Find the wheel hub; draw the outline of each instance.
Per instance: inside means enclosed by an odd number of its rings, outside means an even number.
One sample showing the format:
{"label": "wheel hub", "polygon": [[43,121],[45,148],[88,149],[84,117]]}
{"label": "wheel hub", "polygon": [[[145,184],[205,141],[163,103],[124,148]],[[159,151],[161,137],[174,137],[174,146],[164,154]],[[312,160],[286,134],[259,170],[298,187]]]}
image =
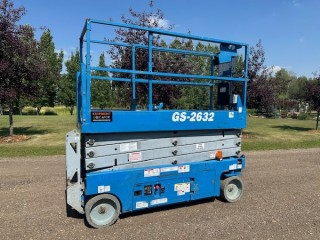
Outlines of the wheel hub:
{"label": "wheel hub", "polygon": [[106,208],[102,206],[100,206],[98,210],[98,213],[101,214],[105,214],[106,212]]}

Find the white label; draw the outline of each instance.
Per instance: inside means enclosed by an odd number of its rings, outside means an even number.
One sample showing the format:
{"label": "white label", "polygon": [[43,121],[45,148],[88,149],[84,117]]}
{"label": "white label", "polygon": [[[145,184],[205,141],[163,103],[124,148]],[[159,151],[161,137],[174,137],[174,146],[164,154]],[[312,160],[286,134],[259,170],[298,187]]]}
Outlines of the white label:
{"label": "white label", "polygon": [[174,191],[176,191],[178,196],[186,195],[184,194],[190,192],[190,183],[188,182],[186,183],[179,183],[174,185]]}
{"label": "white label", "polygon": [[110,186],[98,186],[98,193],[110,192]]}
{"label": "white label", "polygon": [[138,146],[137,142],[130,142],[132,143],[128,143],[120,144],[120,152],[123,152],[134,151],[138,149],[137,145]]}
{"label": "white label", "polygon": [[160,174],[160,169],[158,168],[154,168],[156,169],[145,169],[144,172],[144,177],[148,177],[159,176]]}
{"label": "white label", "polygon": [[234,112],[229,112],[229,118],[234,118]]}
{"label": "white label", "polygon": [[210,152],[210,156],[209,154],[210,159],[215,159],[216,157],[216,152],[214,151],[215,152]]}
{"label": "white label", "polygon": [[129,153],[129,161],[141,161],[142,159],[142,153],[140,152],[131,152],[133,153]]}
{"label": "white label", "polygon": [[203,143],[198,143],[200,144],[196,144],[196,150],[204,150],[205,146],[205,144]]}
{"label": "white label", "polygon": [[104,191],[104,186],[98,186],[98,193],[103,193]]}
{"label": "white label", "polygon": [[163,198],[159,199],[153,200],[150,202],[150,205],[154,205],[159,204],[167,203],[167,198]]}
{"label": "white label", "polygon": [[148,206],[148,202],[144,201],[139,201],[141,202],[136,202],[136,209],[143,208],[149,207]]}
{"label": "white label", "polygon": [[190,171],[190,165],[182,165],[184,166],[179,166],[178,169],[178,173],[185,173]]}
{"label": "white label", "polygon": [[238,95],[233,95],[233,104],[236,104],[238,99]]}
{"label": "white label", "polygon": [[177,193],[178,197],[179,196],[185,195],[185,192],[181,190],[178,190]]}
{"label": "white label", "polygon": [[238,110],[239,113],[242,113],[243,109],[242,107],[239,107]]}
{"label": "white label", "polygon": [[229,170],[236,170],[237,168],[237,164],[232,164],[234,165],[229,165]]}
{"label": "white label", "polygon": [[174,167],[165,167],[160,169],[161,174],[163,172],[165,172],[178,171],[178,167],[176,166]]}
{"label": "white label", "polygon": [[238,164],[237,168],[240,169],[242,168],[242,164]]}

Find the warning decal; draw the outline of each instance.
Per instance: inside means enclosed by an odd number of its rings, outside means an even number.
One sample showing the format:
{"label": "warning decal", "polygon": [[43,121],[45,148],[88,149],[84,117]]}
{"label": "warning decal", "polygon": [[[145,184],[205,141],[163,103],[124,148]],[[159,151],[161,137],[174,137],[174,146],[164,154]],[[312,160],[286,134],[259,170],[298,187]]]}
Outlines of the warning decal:
{"label": "warning decal", "polygon": [[144,201],[139,201],[141,202],[136,202],[136,209],[143,208],[149,207],[148,206],[148,202]]}
{"label": "warning decal", "polygon": [[186,194],[184,193],[189,193],[190,191],[190,182],[185,182],[187,183],[178,183],[174,185],[174,191],[176,191],[178,196],[181,196]]}
{"label": "warning decal", "polygon": [[178,167],[176,166],[174,167],[164,167],[160,169],[161,173],[165,172],[178,171]]}
{"label": "warning decal", "polygon": [[233,165],[229,165],[229,170],[236,170],[237,168],[237,164],[231,164]]}
{"label": "warning decal", "polygon": [[205,144],[203,143],[198,143],[200,144],[196,144],[196,150],[204,150],[205,148]]}
{"label": "warning decal", "polygon": [[94,122],[112,122],[112,112],[91,112],[91,121]]}
{"label": "warning decal", "polygon": [[141,161],[142,159],[142,153],[140,152],[131,152],[133,153],[129,153],[129,161]]}
{"label": "warning decal", "polygon": [[150,202],[150,205],[154,205],[158,204],[167,203],[167,198],[163,198],[159,199],[153,200]]}
{"label": "warning decal", "polygon": [[178,173],[183,173],[190,172],[190,165],[182,165],[184,166],[179,166],[178,169]]}
{"label": "warning decal", "polygon": [[138,149],[138,143],[136,142],[132,142],[130,143],[126,143],[120,144],[120,152],[123,152],[134,151]]}
{"label": "warning decal", "polygon": [[210,155],[209,154],[210,159],[215,159],[216,157],[216,152],[214,151],[209,153]]}
{"label": "warning decal", "polygon": [[154,168],[156,169],[145,169],[144,172],[144,177],[150,177],[159,176],[160,174],[160,169],[158,168]]}
{"label": "warning decal", "polygon": [[110,192],[110,186],[98,186],[98,193]]}

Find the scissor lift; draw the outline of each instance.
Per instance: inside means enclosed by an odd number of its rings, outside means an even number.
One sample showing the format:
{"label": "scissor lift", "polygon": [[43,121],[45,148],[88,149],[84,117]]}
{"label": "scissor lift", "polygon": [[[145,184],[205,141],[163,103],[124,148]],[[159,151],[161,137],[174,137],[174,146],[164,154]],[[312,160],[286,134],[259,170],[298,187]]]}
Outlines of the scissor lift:
{"label": "scissor lift", "polygon": [[[157,29],[111,22],[87,19],[80,38],[80,49],[81,69],[77,76],[77,119],[79,132],[75,130],[68,133],[66,140],[66,157],[67,171],[66,202],[67,206],[86,216],[87,222],[92,226],[98,228],[111,225],[118,219],[119,214],[177,203],[218,196],[228,202],[236,202],[241,198],[243,191],[243,183],[239,176],[245,167],[245,156],[241,154],[241,134],[246,125],[246,99],[248,48],[247,44],[195,36]],[[203,110],[159,109],[153,101],[153,87],[158,84],[196,86],[208,88],[209,105]],[[93,79],[104,81],[123,82],[129,83],[132,91],[130,110],[91,109],[91,83]],[[202,75],[160,72],[153,71],[153,52],[164,52],[178,54],[210,57],[212,71],[210,75]],[[91,44],[96,44],[125,47],[132,50],[132,69],[120,69],[109,67],[104,68],[91,66]],[[148,37],[147,45],[92,39],[92,25],[127,28],[145,32]],[[153,40],[154,35],[169,36],[205,42],[219,47],[219,53],[194,51],[155,46]],[[138,109],[136,103],[136,86],[140,82],[148,85],[148,107],[144,110]],[[140,48],[148,51],[148,71],[135,70],[135,52]],[[235,75],[236,61],[240,48],[243,52],[242,74]],[[97,71],[114,73],[109,77],[93,76]],[[124,78],[116,77],[116,73],[125,73],[130,77]],[[232,92],[233,85],[237,85],[238,93]]]}

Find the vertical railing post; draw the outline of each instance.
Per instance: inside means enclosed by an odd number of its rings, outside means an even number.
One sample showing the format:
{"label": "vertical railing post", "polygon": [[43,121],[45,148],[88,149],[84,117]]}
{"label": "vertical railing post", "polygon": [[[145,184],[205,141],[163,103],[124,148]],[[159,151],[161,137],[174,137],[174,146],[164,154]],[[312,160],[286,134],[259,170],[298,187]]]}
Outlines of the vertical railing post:
{"label": "vertical railing post", "polygon": [[[153,37],[153,33],[149,31],[148,34],[148,72],[152,72],[152,47]],[[148,78],[149,79],[148,84],[148,88],[149,92],[148,97],[148,110],[151,111],[153,110],[152,95],[152,75],[149,75]]]}
{"label": "vertical railing post", "polygon": [[[209,109],[212,110],[213,110],[213,85],[214,83],[212,79],[211,78],[210,82],[212,85],[210,87],[210,94]],[[211,71],[210,73],[212,77],[214,74],[214,57],[211,57],[211,66],[210,71]]]}
{"label": "vertical railing post", "polygon": [[86,122],[90,121],[91,99],[91,66],[90,68],[91,57],[90,52],[91,54],[91,48],[90,44],[91,38],[91,22],[89,18],[87,21],[86,44],[86,87],[86,101],[87,105],[85,109],[86,109],[85,118],[83,121]]}
{"label": "vertical railing post", "polygon": [[247,44],[245,47],[245,57],[244,62],[245,60],[244,71],[245,74],[244,77],[246,79],[244,83],[244,87],[243,92],[244,92],[243,97],[243,110],[246,111],[247,97],[247,90],[248,74],[248,67],[249,51],[249,47]]}
{"label": "vertical railing post", "polygon": [[80,124],[81,124],[86,121],[86,112],[85,110],[87,109],[86,92],[86,66],[84,62],[83,55],[84,47],[84,43],[83,43],[87,34],[87,28],[88,26],[87,21],[88,21],[87,19],[82,33],[80,39],[80,73],[81,77],[80,81],[81,81],[78,95],[80,95],[79,98],[81,98],[81,108],[78,108],[77,106],[77,114],[79,115],[80,119]]}
{"label": "vertical railing post", "polygon": [[[132,82],[132,110],[135,111],[136,109],[136,83],[135,79],[136,75],[137,74],[133,73],[131,74]],[[135,72],[136,68],[135,67],[135,62],[136,48],[134,44],[132,47],[132,71]]]}
{"label": "vertical railing post", "polygon": [[[76,108],[77,112],[76,110],[77,120],[77,124],[80,124],[81,120],[80,119],[80,113],[79,109],[81,109],[80,102],[81,104],[80,100],[81,101],[80,99],[81,95],[79,97],[79,82],[82,82],[78,79],[81,77],[81,73],[78,71],[76,74]],[[80,64],[80,70],[81,68],[81,62]]]}
{"label": "vertical railing post", "polygon": [[79,53],[80,51],[80,55],[79,76],[77,73],[77,80],[76,85],[77,83],[77,89],[76,93],[77,97],[77,123],[79,127],[82,123],[83,115],[82,117],[83,111],[79,110],[82,109],[84,103],[83,98],[83,93],[84,83],[82,80],[83,76],[82,72],[83,66],[83,38],[81,35],[80,40],[80,48]]}

